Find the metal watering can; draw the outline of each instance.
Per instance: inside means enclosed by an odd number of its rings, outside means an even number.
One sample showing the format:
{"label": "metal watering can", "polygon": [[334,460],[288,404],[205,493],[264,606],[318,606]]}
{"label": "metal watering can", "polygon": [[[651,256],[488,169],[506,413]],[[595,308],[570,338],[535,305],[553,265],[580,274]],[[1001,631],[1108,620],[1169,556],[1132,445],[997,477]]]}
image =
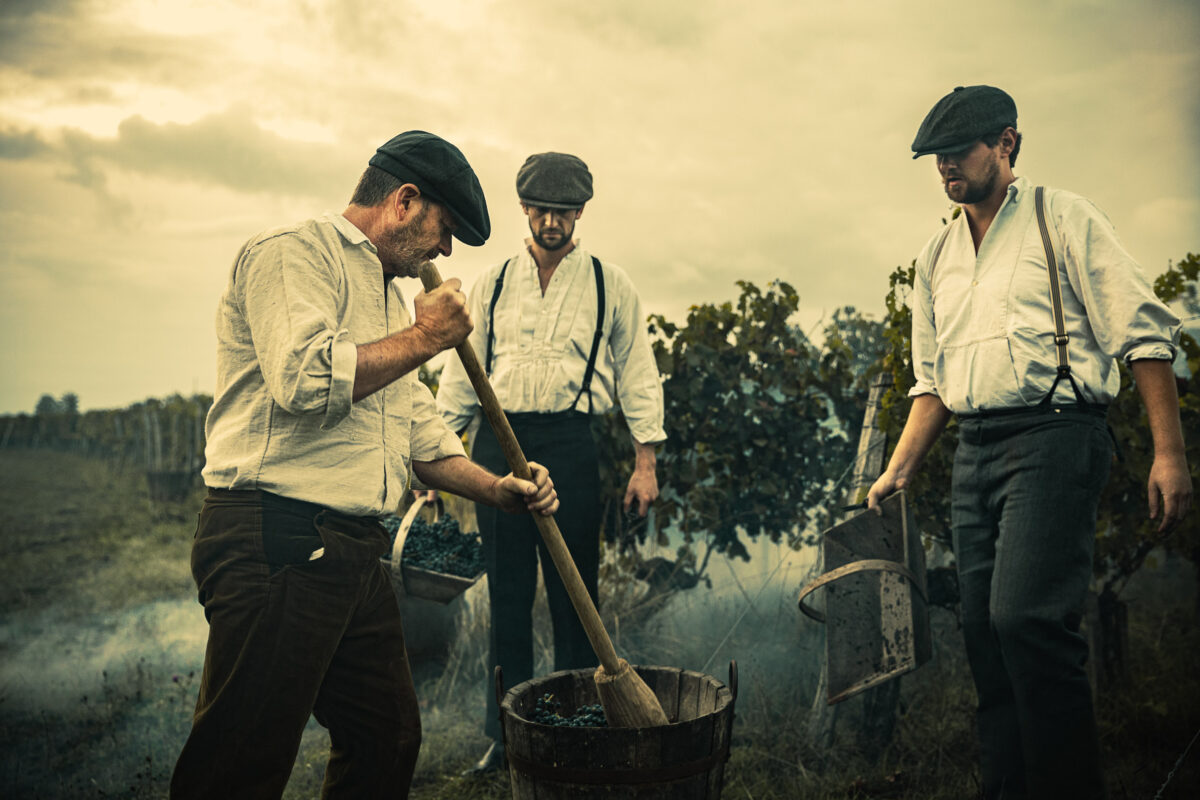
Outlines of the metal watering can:
{"label": "metal watering can", "polygon": [[[798,600],[800,610],[809,617],[827,625],[826,648],[828,684],[828,701],[831,705],[919,667],[932,657],[932,640],[929,623],[924,552],[908,498],[902,489],[881,503],[882,516],[865,510],[822,533],[821,550],[825,572],[802,588]],[[820,587],[827,587],[824,614],[805,604],[805,598]]]}

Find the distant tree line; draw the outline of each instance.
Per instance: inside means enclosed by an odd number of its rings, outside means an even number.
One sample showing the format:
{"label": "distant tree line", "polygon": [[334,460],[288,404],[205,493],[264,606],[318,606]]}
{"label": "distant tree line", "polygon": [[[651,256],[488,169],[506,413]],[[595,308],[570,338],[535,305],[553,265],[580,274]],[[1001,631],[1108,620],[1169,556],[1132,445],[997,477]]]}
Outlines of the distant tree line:
{"label": "distant tree line", "polygon": [[79,398],[72,392],[57,400],[48,393],[40,398],[33,414],[0,416],[0,448],[40,448],[74,452],[111,461],[116,468],[132,467],[154,472],[199,473],[203,463],[204,441],[204,420],[212,401],[211,396],[199,394],[187,397],[177,394],[161,399],[152,398],[122,409],[79,411]]}

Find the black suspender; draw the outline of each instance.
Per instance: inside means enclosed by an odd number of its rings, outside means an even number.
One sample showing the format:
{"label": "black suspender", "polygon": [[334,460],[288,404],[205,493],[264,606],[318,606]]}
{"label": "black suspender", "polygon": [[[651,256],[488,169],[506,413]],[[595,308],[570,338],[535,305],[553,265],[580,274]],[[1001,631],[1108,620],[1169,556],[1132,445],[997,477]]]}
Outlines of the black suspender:
{"label": "black suspender", "polygon": [[502,291],[506,270],[513,259],[509,259],[504,264],[496,280],[489,307],[488,328],[486,346],[485,373],[490,376],[494,349],[494,311]]}
{"label": "black suspender", "polygon": [[[588,398],[588,414],[592,412],[593,403],[590,387],[593,377],[600,344],[602,340],[606,306],[605,286],[601,262],[593,255],[592,262],[597,293],[597,321],[591,349],[580,389],[571,406],[573,411],[586,391]],[[494,312],[502,291],[506,272],[513,259],[509,259],[503,266],[496,280],[489,308],[485,371],[490,376],[494,351]]]}
{"label": "black suspender", "polygon": [[588,414],[592,413],[593,400],[590,388],[603,331],[603,324],[605,316],[605,297],[604,282],[601,264],[598,258],[593,256],[592,260],[597,293],[597,322],[591,349],[579,392],[572,404],[571,409],[574,411],[585,391],[588,396]]}

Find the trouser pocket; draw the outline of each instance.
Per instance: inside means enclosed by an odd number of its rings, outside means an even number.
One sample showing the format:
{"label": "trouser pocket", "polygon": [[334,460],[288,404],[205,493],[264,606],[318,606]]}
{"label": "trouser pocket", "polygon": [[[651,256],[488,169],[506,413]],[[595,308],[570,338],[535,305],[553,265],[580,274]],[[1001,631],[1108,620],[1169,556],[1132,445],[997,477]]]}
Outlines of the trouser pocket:
{"label": "trouser pocket", "polygon": [[270,574],[274,575],[285,567],[302,564],[321,558],[324,554],[324,542],[312,515],[288,511],[264,503],[262,510],[262,540],[264,555]]}

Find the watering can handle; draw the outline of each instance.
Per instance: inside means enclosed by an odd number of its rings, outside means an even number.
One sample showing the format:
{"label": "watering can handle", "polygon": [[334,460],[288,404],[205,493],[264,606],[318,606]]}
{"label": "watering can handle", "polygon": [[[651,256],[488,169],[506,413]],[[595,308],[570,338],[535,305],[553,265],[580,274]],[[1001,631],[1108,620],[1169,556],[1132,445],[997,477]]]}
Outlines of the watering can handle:
{"label": "watering can handle", "polygon": [[804,601],[807,596],[818,588],[853,573],[864,571],[888,571],[904,576],[923,599],[928,602],[926,591],[912,571],[900,563],[883,559],[866,559],[848,563],[825,573],[803,587],[798,598],[799,609],[807,616],[818,622],[825,623],[825,615],[808,606]]}

